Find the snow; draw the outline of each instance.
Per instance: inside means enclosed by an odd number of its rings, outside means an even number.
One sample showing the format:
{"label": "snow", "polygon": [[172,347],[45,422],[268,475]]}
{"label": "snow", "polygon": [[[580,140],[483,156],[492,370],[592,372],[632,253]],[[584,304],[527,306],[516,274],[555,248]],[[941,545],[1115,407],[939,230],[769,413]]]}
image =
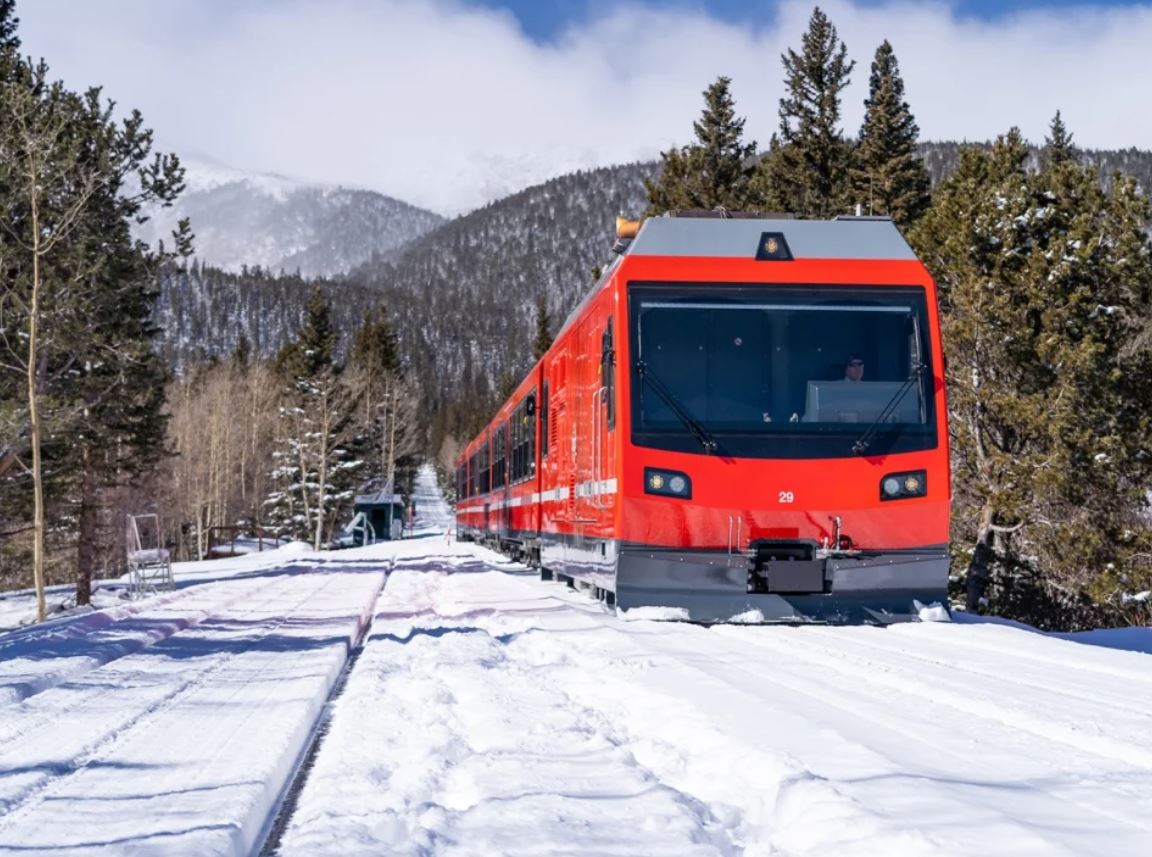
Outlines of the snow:
{"label": "snow", "polygon": [[[281,857],[300,855],[909,855],[1146,855],[1152,835],[1152,627],[1053,636],[1013,623],[966,615],[887,627],[696,626],[655,610],[621,619],[601,603],[450,535],[451,515],[425,470],[417,486],[417,538],[320,555],[301,546],[178,569],[180,590],[0,635],[0,854],[248,855],[256,853],[323,711],[330,717],[276,848]],[[366,626],[369,634],[338,698],[328,703],[355,640]],[[924,620],[945,618],[941,605],[920,605]]]}
{"label": "snow", "polygon": [[0,651],[0,706],[0,854],[250,854],[309,735],[384,582],[387,564],[333,558],[292,564],[187,589],[137,603],[129,615],[96,624],[87,616],[43,633],[34,628],[1,638],[16,654]]}
{"label": "snow", "polygon": [[[348,853],[427,854],[765,854],[814,855],[1145,855],[1152,837],[1152,662],[1138,650],[1114,651],[975,616],[878,628],[703,626],[650,621],[629,610],[626,624],[586,596],[536,579],[483,549],[437,545],[415,556],[401,556],[380,601],[365,650],[334,710],[333,722],[280,845],[281,857]],[[924,619],[947,618],[942,605],[927,605]],[[675,618],[653,609],[648,618]]]}
{"label": "snow", "polygon": [[946,622],[951,621],[951,617],[945,605],[938,603],[933,603],[929,605],[925,605],[914,599],[914,606],[917,612],[918,618],[923,622]]}
{"label": "snow", "polygon": [[183,160],[186,187],[189,193],[200,193],[235,184],[245,185],[257,192],[283,201],[294,192],[303,188],[327,189],[327,185],[292,178],[278,174],[247,171],[233,168],[205,158]]}
{"label": "snow", "polygon": [[[279,567],[289,560],[307,555],[311,548],[303,542],[291,542],[274,550],[252,551],[243,559],[226,562],[215,560],[173,563],[173,571],[178,587]],[[75,602],[75,587],[71,585],[49,586],[46,590],[47,613],[53,621],[123,604],[128,597],[128,575],[93,581],[92,607],[76,607]],[[0,633],[34,623],[36,614],[35,590],[27,589],[0,593]]]}

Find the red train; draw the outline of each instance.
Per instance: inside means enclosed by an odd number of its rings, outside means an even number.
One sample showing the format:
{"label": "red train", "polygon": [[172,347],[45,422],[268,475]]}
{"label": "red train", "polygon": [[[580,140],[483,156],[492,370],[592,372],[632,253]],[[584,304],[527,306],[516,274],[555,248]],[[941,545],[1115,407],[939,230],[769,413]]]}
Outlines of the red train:
{"label": "red train", "polygon": [[829,221],[664,217],[644,220],[608,271],[568,319],[552,346],[457,462],[457,520],[459,537],[487,541],[540,567],[543,575],[586,586],[617,609],[659,608],[648,615],[697,621],[888,622],[917,618],[916,602],[946,602],[950,490],[944,375],[935,284],[895,226],[885,218],[839,218]]}

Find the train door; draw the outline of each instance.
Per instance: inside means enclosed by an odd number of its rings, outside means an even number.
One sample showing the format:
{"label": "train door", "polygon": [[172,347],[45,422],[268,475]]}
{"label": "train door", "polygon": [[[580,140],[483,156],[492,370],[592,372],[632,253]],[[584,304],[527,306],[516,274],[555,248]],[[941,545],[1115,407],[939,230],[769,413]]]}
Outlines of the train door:
{"label": "train door", "polygon": [[555,517],[561,521],[571,521],[574,515],[574,494],[570,491],[574,485],[573,441],[570,428],[572,403],[575,392],[570,389],[569,368],[570,361],[568,347],[562,347],[551,364],[551,381],[549,410],[551,423],[549,443],[552,460],[550,465],[551,485],[559,492],[555,497]]}
{"label": "train door", "polygon": [[598,505],[602,521],[608,525],[615,505],[618,488],[615,479],[616,475],[615,430],[617,411],[616,357],[613,317],[609,316],[599,326],[597,331],[598,389],[597,403],[599,427],[598,462],[597,473],[599,500]]}
{"label": "train door", "polygon": [[501,441],[504,449],[503,457],[502,534],[504,538],[514,538],[513,527],[512,484],[513,480],[512,453],[514,446],[512,439],[513,433],[512,420],[508,420],[501,429],[502,435]]}
{"label": "train door", "polygon": [[615,451],[613,442],[615,423],[614,342],[611,317],[595,314],[580,325],[581,352],[579,388],[581,392],[580,477],[581,488],[580,511],[582,519],[606,524],[614,502]]}
{"label": "train door", "polygon": [[596,335],[597,326],[588,313],[578,324],[576,332],[577,351],[573,385],[577,396],[575,411],[576,417],[571,423],[575,464],[574,482],[576,519],[581,522],[596,521],[598,496],[595,491],[597,464],[597,442],[599,438],[598,406],[599,388]]}

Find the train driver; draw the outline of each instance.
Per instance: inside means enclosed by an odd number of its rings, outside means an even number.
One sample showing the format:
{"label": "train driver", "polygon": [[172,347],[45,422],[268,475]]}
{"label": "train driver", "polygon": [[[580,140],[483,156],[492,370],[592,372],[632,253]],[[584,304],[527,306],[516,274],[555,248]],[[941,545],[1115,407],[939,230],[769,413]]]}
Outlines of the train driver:
{"label": "train driver", "polygon": [[844,380],[848,381],[857,382],[862,380],[864,372],[864,362],[862,356],[856,353],[851,353],[845,363]]}

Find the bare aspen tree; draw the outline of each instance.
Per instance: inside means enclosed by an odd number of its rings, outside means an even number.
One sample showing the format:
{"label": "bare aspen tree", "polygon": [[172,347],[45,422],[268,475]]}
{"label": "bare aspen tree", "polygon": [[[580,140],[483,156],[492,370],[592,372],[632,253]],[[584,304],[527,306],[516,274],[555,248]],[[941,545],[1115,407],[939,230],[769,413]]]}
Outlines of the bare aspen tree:
{"label": "bare aspen tree", "polygon": [[85,109],[81,100],[58,84],[47,83],[47,66],[27,64],[25,73],[0,83],[0,104],[7,118],[0,126],[0,158],[8,182],[27,212],[27,222],[0,220],[9,242],[22,255],[30,270],[25,289],[9,289],[5,296],[26,319],[23,348],[18,350],[12,342],[5,342],[8,360],[18,364],[26,378],[28,439],[33,500],[33,577],[37,600],[37,621],[43,621],[46,615],[45,592],[45,505],[42,460],[42,427],[41,416],[42,377],[45,367],[43,319],[56,295],[49,294],[59,284],[45,279],[46,260],[66,242],[80,223],[85,207],[97,188],[102,172],[100,163],[85,163],[81,156],[83,139],[73,133],[77,114]]}

